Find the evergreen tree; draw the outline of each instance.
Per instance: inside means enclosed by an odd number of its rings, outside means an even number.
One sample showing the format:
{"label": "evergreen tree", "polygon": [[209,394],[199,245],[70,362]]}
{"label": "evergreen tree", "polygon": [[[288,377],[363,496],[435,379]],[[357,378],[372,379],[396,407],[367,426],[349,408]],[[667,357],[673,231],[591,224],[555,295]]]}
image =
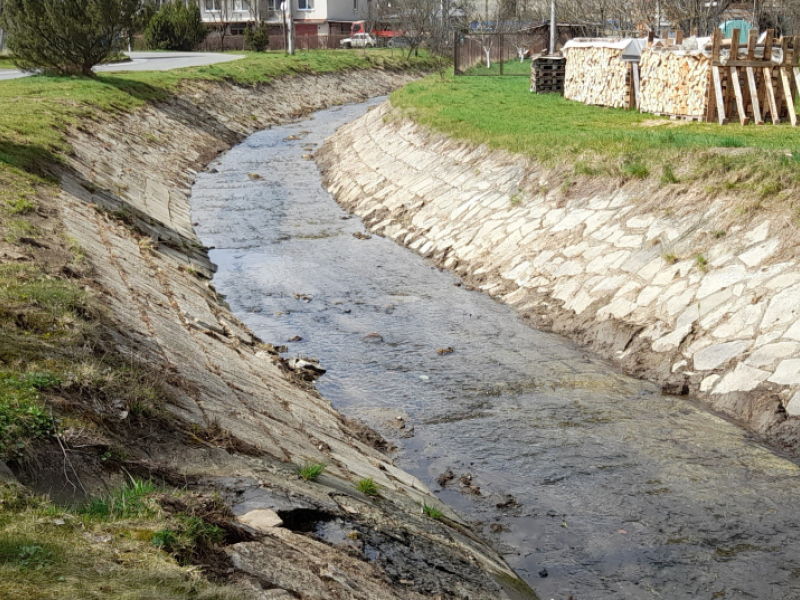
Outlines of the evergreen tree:
{"label": "evergreen tree", "polygon": [[92,76],[92,67],[122,49],[126,42],[126,33],[131,27],[139,4],[138,0],[5,0],[1,24],[8,34],[8,46],[18,67],[27,70],[41,69],[62,74]]}
{"label": "evergreen tree", "polygon": [[181,0],[165,3],[150,20],[144,32],[144,38],[147,45],[152,49],[175,50],[187,51],[193,49],[207,37],[208,29],[204,24],[197,4],[191,3],[187,6]]}

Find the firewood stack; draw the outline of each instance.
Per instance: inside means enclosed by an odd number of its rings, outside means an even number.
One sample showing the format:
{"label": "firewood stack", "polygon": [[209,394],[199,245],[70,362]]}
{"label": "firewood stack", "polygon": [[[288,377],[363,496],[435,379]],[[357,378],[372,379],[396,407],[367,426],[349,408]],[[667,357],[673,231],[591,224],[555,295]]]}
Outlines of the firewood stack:
{"label": "firewood stack", "polygon": [[641,81],[639,105],[640,111],[650,113],[688,118],[704,119],[706,113],[711,62],[709,58],[699,52],[693,54],[681,51],[677,46],[664,48],[643,48],[639,66]]}
{"label": "firewood stack", "polygon": [[543,56],[531,60],[531,82],[530,91],[536,93],[556,93],[563,94],[566,63],[566,58],[555,56]]}
{"label": "firewood stack", "polygon": [[597,46],[595,47],[571,47],[564,50],[567,60],[564,84],[564,98],[589,104],[623,108],[630,108],[631,67],[629,63],[622,61],[622,49]]}

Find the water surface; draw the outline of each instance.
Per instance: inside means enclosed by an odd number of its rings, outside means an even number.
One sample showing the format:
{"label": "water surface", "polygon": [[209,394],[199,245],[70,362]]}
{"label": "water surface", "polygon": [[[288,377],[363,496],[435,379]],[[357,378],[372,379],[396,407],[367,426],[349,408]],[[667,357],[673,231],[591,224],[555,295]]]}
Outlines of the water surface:
{"label": "water surface", "polygon": [[[257,133],[210,165],[210,171],[197,177],[192,203],[198,234],[220,268],[213,282],[236,314],[267,342],[289,346],[288,356],[316,356],[328,370],[317,387],[342,413],[365,421],[398,445],[397,464],[426,482],[442,500],[470,519],[544,599],[600,600],[697,598],[800,598],[799,467],[763,448],[736,426],[681,399],[662,395],[654,386],[630,378],[565,339],[529,328],[509,307],[460,286],[457,279],[424,263],[420,257],[388,240],[368,235],[361,222],[345,213],[323,189],[312,155],[325,138],[381,100],[319,112],[307,121]],[[454,477],[442,487],[436,480],[450,469]]]}

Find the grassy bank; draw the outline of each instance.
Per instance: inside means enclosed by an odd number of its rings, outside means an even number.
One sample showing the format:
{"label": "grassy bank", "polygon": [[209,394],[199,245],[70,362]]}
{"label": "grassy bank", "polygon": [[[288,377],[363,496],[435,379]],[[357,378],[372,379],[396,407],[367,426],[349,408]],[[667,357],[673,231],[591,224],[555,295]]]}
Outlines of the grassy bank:
{"label": "grassy bank", "polygon": [[741,126],[678,122],[632,111],[589,106],[569,101],[558,95],[536,95],[528,92],[529,82],[522,78],[439,77],[433,76],[407,86],[391,95],[392,103],[418,122],[455,138],[527,155],[550,167],[562,166],[574,177],[654,178],[665,184],[701,182],[710,194],[735,190],[755,202],[775,200],[792,202],[800,183],[800,130],[787,125]]}
{"label": "grassy bank", "polygon": [[[225,530],[205,519],[218,519],[224,515],[224,508],[215,505],[215,499],[189,495],[177,490],[161,489],[146,481],[133,480],[128,484],[84,506],[65,508],[55,507],[46,499],[32,495],[14,486],[0,486],[0,597],[16,600],[74,600],[115,598],[179,600],[189,598],[212,600],[233,600],[237,595],[202,578],[189,563],[220,561],[214,546],[225,537]],[[161,504],[181,510],[164,510]]]}
{"label": "grassy bank", "polygon": [[215,65],[160,72],[102,73],[91,79],[48,77],[40,76],[0,82],[0,163],[11,164],[27,170],[35,170],[42,160],[52,160],[53,154],[69,150],[64,141],[64,129],[97,111],[109,113],[134,110],[148,102],[164,100],[182,84],[194,81],[225,81],[247,86],[259,85],[281,77],[303,74],[320,74],[362,69],[411,70],[428,70],[443,67],[441,59],[424,56],[407,59],[396,51],[380,49],[368,51],[306,51],[290,57],[281,52],[245,53],[244,59]]}

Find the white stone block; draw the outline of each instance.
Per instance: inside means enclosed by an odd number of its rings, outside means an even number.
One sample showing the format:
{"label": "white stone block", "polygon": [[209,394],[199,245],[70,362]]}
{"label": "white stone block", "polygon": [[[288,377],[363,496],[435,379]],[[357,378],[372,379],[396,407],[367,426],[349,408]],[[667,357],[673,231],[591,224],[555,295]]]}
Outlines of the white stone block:
{"label": "white stone block", "polygon": [[754,389],[771,374],[767,371],[761,370],[748,366],[743,363],[739,363],[733,371],[728,373],[718,385],[713,390],[712,394],[722,394],[734,392],[741,392],[750,391]]}
{"label": "white stone block", "polygon": [[696,370],[706,371],[716,369],[726,362],[738,356],[750,347],[751,342],[747,341],[736,341],[712,345],[696,353],[693,358],[693,365]]}
{"label": "white stone block", "polygon": [[793,356],[800,354],[800,343],[794,342],[779,342],[777,343],[769,344],[759,348],[752,353],[744,363],[757,368],[771,368],[778,360]]}
{"label": "white stone block", "polygon": [[774,239],[755,247],[739,255],[739,259],[749,267],[754,267],[759,265],[767,258],[773,255],[779,247],[780,245],[779,241]]}
{"label": "white stone block", "polygon": [[785,408],[786,412],[789,416],[800,416],[800,391],[794,394],[787,404]]}
{"label": "white stone block", "polygon": [[800,359],[786,359],[780,363],[774,373],[769,379],[770,382],[785,385],[800,385]]}
{"label": "white stone block", "polygon": [[697,294],[697,298],[701,299],[727,287],[732,286],[744,280],[747,276],[747,269],[742,265],[733,265],[709,273],[704,277]]}
{"label": "white stone block", "polygon": [[707,392],[711,390],[714,386],[721,378],[721,376],[717,374],[712,374],[701,381],[700,386],[700,392]]}
{"label": "white stone block", "polygon": [[761,324],[761,329],[764,330],[779,325],[784,325],[796,321],[800,315],[800,285],[796,285],[792,287],[784,290],[773,297],[768,306]]}

